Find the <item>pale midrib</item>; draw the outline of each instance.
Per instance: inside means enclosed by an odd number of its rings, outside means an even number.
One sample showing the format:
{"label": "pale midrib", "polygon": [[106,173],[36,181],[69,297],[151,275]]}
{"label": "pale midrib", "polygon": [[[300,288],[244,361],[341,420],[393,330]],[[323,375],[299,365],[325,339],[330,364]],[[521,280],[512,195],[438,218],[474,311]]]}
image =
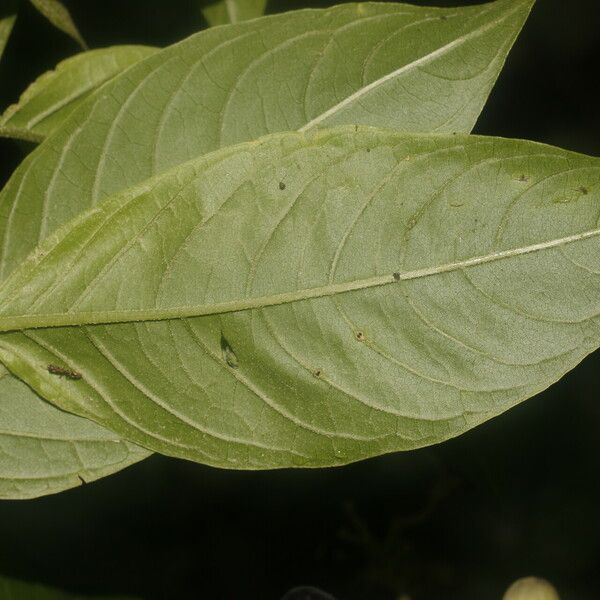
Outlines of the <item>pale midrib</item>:
{"label": "pale midrib", "polygon": [[46,136],[39,133],[22,128],[5,125],[0,125],[0,137],[15,139],[36,143],[42,143],[46,138]]}
{"label": "pale midrib", "polygon": [[265,296],[208,304],[161,309],[146,309],[24,315],[0,317],[0,332],[4,332],[31,329],[151,321],[161,321],[205,316],[258,309],[335,295],[393,284],[405,281],[420,279],[533,253],[548,250],[595,237],[600,235],[599,228],[560,238],[526,246],[492,253],[441,265],[344,282],[286,292]]}
{"label": "pale midrib", "polygon": [[401,76],[421,66],[429,63],[453,49],[471,39],[481,35],[513,15],[520,6],[516,9],[505,14],[501,17],[490,22],[469,33],[462,36],[411,62],[383,76],[358,90],[338,103],[316,117],[298,129],[299,132],[305,132],[315,127],[350,104],[356,101],[374,89],[384,84],[388,81]]}
{"label": "pale midrib", "polygon": [[232,24],[234,24],[238,22],[237,8],[233,0],[225,0],[225,4],[229,19]]}

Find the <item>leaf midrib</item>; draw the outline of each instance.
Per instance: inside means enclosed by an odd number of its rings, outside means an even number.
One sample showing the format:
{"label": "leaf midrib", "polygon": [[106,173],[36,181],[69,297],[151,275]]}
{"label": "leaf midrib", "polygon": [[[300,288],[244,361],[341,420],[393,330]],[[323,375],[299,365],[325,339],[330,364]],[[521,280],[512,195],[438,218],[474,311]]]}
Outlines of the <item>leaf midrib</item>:
{"label": "leaf midrib", "polygon": [[239,299],[216,303],[160,309],[145,309],[21,315],[0,317],[0,332],[5,332],[29,329],[61,327],[170,320],[205,316],[258,309],[325,297],[439,275],[528,254],[545,251],[600,236],[600,227],[567,236],[533,244],[473,257],[449,263],[409,271],[399,272],[309,288],[305,288],[266,296]]}

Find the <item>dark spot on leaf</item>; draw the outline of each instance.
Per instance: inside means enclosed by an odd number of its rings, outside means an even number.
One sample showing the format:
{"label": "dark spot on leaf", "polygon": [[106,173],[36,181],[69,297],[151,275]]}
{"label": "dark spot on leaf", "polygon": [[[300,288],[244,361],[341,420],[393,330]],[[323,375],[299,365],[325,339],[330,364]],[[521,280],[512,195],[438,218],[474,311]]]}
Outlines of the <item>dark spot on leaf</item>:
{"label": "dark spot on leaf", "polygon": [[372,150],[370,148],[366,148],[366,152],[368,153]]}
{"label": "dark spot on leaf", "polygon": [[51,374],[73,380],[79,380],[83,377],[81,374],[73,370],[63,367],[58,366],[50,363],[47,367],[47,371]]}
{"label": "dark spot on leaf", "polygon": [[355,132],[357,132],[359,128],[360,127],[356,124],[354,127],[355,128]]}
{"label": "dark spot on leaf", "polygon": [[220,343],[223,359],[229,367],[233,368],[237,368],[239,363],[237,357],[229,343],[223,335],[222,333]]}
{"label": "dark spot on leaf", "polygon": [[320,378],[322,374],[322,370],[321,369],[318,369],[314,370],[313,374],[316,378]]}
{"label": "dark spot on leaf", "polygon": [[518,181],[523,182],[527,182],[529,181],[529,177],[524,174],[522,174],[518,177]]}
{"label": "dark spot on leaf", "polygon": [[589,191],[585,186],[581,186],[578,190],[581,194],[586,195],[590,192]]}
{"label": "dark spot on leaf", "polygon": [[284,190],[286,189],[286,186],[284,182],[282,181],[280,181],[279,184],[279,189],[283,191]]}
{"label": "dark spot on leaf", "polygon": [[440,20],[445,21],[449,18],[448,17],[447,15],[442,15],[438,18],[440,18]]}
{"label": "dark spot on leaf", "polygon": [[355,336],[358,341],[364,341],[365,339],[364,333],[361,331],[357,331],[359,332],[356,332]]}
{"label": "dark spot on leaf", "polygon": [[396,281],[400,281],[400,273],[398,272],[394,272],[393,275],[394,280]]}

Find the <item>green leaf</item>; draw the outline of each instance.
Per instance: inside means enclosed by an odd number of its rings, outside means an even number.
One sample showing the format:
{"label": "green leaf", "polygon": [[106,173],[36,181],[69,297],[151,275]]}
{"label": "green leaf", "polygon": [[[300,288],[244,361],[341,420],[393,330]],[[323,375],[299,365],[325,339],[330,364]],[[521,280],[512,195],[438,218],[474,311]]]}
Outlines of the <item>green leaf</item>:
{"label": "green leaf", "polygon": [[11,33],[17,15],[12,14],[10,15],[0,17],[0,60],[1,58]]}
{"label": "green leaf", "polygon": [[237,23],[259,17],[264,14],[267,2],[267,0],[219,0],[211,2],[203,2],[202,12],[211,26],[215,26],[232,23]]}
{"label": "green leaf", "polygon": [[[228,144],[290,127],[310,129],[336,122],[382,123],[404,129],[471,130],[511,45],[529,11],[531,1],[502,1],[481,7],[447,10],[419,8],[401,5],[352,5],[324,11],[304,11],[204,32],[156,55],[109,83],[72,116],[67,125],[31,154],[0,196],[0,225],[1,273],[5,277],[41,239],[80,212],[112,193],[190,158]],[[349,47],[354,60],[340,62],[340,52]]]}
{"label": "green leaf", "polygon": [[0,136],[13,137],[36,142],[42,141],[60,125],[98,87],[135,63],[155,53],[158,49],[145,46],[116,46],[85,52],[70,58],[58,64],[55,70],[46,73],[36,80],[23,94],[18,103],[9,107],[0,118]]}
{"label": "green leaf", "polygon": [[[546,388],[599,346],[600,316],[600,160],[529,142],[465,136],[417,136],[367,128],[348,127],[310,134],[285,133],[217,151],[117,195],[68,224],[45,242],[0,288],[0,330],[28,329],[0,335],[0,359],[42,395],[68,410],[92,418],[130,440],[157,451],[223,467],[252,468],[337,465],[383,453],[433,444],[459,434]],[[59,379],[43,367],[51,362],[82,373],[81,380]]]}
{"label": "green leaf", "polygon": [[62,412],[37,396],[23,383],[8,373],[4,367],[0,367],[0,499],[26,499],[54,493],[68,489],[113,473],[147,456],[149,452],[122,440],[115,434],[86,419]]}
{"label": "green leaf", "polygon": [[415,131],[470,131],[532,4],[530,0],[501,0],[487,5],[457,9],[431,9],[392,3],[345,5],[326,10],[307,10],[266,17],[248,22],[205,30],[142,61],[104,86],[73,113],[66,123],[24,161],[0,195],[0,277],[5,277],[39,242],[63,223],[112,194],[185,161],[233,143],[255,139],[267,133],[297,129],[308,131],[337,124],[358,123]]}
{"label": "green leaf", "polygon": [[82,596],[65,592],[46,586],[18,581],[10,578],[0,576],[0,597],[4,600],[98,600],[128,600],[123,596]]}
{"label": "green leaf", "polygon": [[[0,498],[29,498],[58,492],[113,473],[147,456],[148,452],[119,439],[116,435],[87,420],[64,413],[41,399],[29,388],[0,366]],[[59,64],[55,70],[40,77],[22,96],[18,104],[8,108],[0,120],[0,134],[33,141],[41,140],[59,125],[95,88],[132,64],[156,51],[152,48],[140,46],[121,46],[82,53]]]}
{"label": "green leaf", "polygon": [[84,50],[87,49],[87,44],[81,35],[72,18],[70,13],[63,3],[58,0],[30,0],[34,7],[57,28],[65,33],[78,43]]}

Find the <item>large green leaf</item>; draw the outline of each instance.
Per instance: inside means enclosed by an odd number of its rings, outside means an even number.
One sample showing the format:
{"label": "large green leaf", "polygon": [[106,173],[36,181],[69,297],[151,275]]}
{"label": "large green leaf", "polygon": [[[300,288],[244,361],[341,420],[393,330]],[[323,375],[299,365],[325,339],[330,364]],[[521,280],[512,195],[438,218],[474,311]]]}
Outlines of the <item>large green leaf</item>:
{"label": "large green leaf", "polygon": [[148,452],[121,440],[116,435],[88,420],[64,413],[38,397],[23,383],[8,373],[4,367],[0,367],[0,499],[20,499],[36,497],[62,491],[113,473],[147,456]]}
{"label": "large green leaf", "polygon": [[[470,130],[504,61],[507,52],[531,6],[531,1],[500,2],[483,7],[450,10],[422,9],[400,5],[353,5],[326,11],[306,11],[200,34],[163,52],[110,83],[74,115],[69,124],[31,155],[1,195],[0,237],[3,275],[8,274],[37,243],[62,223],[107,195],[189,158],[233,142],[292,127],[308,129],[334,122],[388,123],[399,128],[418,130]],[[340,58],[343,48],[351,48],[353,61],[344,61],[340,71]],[[303,98],[307,106],[288,101],[293,93]],[[250,103],[246,101],[255,81],[257,87]],[[271,111],[267,119],[262,111],[263,106]]]}
{"label": "large green leaf", "polygon": [[210,1],[204,3],[202,10],[204,15],[211,26],[233,23],[237,23],[259,17],[264,14],[267,2],[267,0],[226,0]]}
{"label": "large green leaf", "polygon": [[145,46],[116,46],[85,52],[70,58],[58,64],[55,70],[46,73],[29,86],[17,103],[9,107],[0,118],[0,136],[13,137],[38,142],[43,140],[53,131],[95,90],[102,84],[135,63],[155,53],[158,49]]}
{"label": "large green leaf", "polygon": [[69,11],[60,0],[30,0],[34,7],[54,26],[68,35],[80,45],[83,49],[87,49],[87,45],[74,22]]}
{"label": "large green leaf", "polygon": [[15,22],[16,15],[12,14],[5,16],[0,16],[0,60],[3,53],[9,37]]}
{"label": "large green leaf", "polygon": [[5,277],[46,235],[74,216],[109,195],[185,161],[221,147],[277,131],[295,129],[309,130],[334,124],[359,123],[416,131],[471,131],[509,49],[531,7],[531,0],[501,0],[487,5],[457,9],[430,9],[390,3],[345,5],[327,10],[299,11],[206,30],[147,59],[108,83],[69,118],[67,123],[24,161],[0,196],[0,276]]}
{"label": "large green leaf", "polygon": [[[246,468],[331,465],[439,442],[473,427],[549,386],[600,344],[600,160],[529,142],[464,136],[414,136],[367,128],[346,127],[314,134],[286,133],[212,153],[120,194],[73,221],[47,240],[0,288],[0,330],[29,329],[0,335],[0,359],[45,397],[73,412],[91,417],[125,437],[155,450],[220,466]],[[60,379],[46,370],[48,362],[81,372],[81,380]]]}

